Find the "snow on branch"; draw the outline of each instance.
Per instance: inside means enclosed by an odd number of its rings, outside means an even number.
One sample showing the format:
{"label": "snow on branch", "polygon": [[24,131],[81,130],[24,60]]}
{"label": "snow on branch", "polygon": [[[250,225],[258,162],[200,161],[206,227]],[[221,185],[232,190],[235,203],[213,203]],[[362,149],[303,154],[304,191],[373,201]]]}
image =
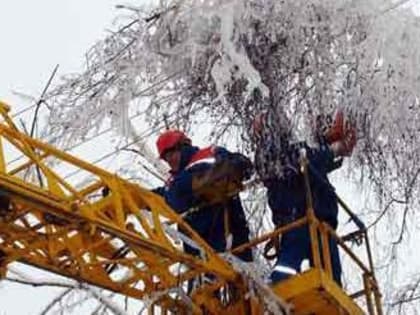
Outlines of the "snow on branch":
{"label": "snow on branch", "polygon": [[399,9],[391,10],[395,4],[391,1],[274,1],[233,1],[219,0],[215,1],[167,1],[155,8],[120,6],[130,13],[120,19],[120,28],[103,40],[96,43],[86,55],[86,67],[82,73],[64,77],[61,84],[49,94],[49,100],[53,105],[49,128],[57,145],[65,146],[83,137],[109,119],[122,136],[130,136],[130,111],[140,112],[151,127],[180,126],[186,129],[204,122],[213,124],[213,136],[217,138],[228,133],[239,135],[247,148],[252,152],[251,126],[254,116],[263,111],[269,111],[274,117],[273,132],[283,131],[295,140],[312,141],[315,132],[313,122],[321,115],[330,115],[339,108],[358,123],[358,148],[355,160],[365,169],[365,174],[375,183],[381,196],[393,185],[391,181],[398,175],[402,184],[412,183],[418,189],[418,180],[412,176],[413,163],[419,154],[418,120],[419,110],[418,93],[420,86],[419,20],[410,11]]}

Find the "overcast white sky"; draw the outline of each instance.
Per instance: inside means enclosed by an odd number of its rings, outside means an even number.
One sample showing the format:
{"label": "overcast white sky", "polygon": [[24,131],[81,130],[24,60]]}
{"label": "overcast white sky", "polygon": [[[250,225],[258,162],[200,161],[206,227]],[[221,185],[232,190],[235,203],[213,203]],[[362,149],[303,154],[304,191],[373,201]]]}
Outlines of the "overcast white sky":
{"label": "overcast white sky", "polygon": [[[104,36],[107,28],[111,27],[116,13],[115,5],[122,2],[115,0],[62,0],[58,1],[54,0],[25,1],[21,0],[1,0],[0,6],[0,99],[10,103],[14,112],[17,106],[28,105],[23,103],[21,99],[13,95],[13,91],[23,92],[36,97],[40,94],[56,64],[60,64],[59,75],[79,70],[83,62],[83,55],[93,43]],[[41,310],[51,299],[57,290],[38,288],[32,288],[20,285],[12,285],[8,283],[0,283],[0,315],[27,315],[38,314]]]}
{"label": "overcast white sky", "polygon": [[1,42],[0,65],[0,97],[15,105],[19,100],[11,94],[13,90],[27,93],[36,96],[40,94],[56,64],[60,64],[59,73],[63,74],[78,70],[83,61],[83,54],[94,42],[104,36],[106,28],[111,26],[112,21],[116,13],[115,5],[122,2],[115,0],[91,0],[87,1],[75,0],[62,0],[58,1],[50,0],[31,1],[17,0],[2,0],[0,4],[0,38]]}

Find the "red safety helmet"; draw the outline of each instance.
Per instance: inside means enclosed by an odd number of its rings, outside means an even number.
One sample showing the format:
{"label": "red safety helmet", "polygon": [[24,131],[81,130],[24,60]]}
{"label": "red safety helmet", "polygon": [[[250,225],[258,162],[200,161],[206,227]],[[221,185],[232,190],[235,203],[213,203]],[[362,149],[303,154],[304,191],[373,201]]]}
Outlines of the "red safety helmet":
{"label": "red safety helmet", "polygon": [[160,158],[163,158],[164,154],[169,150],[172,149],[178,145],[183,144],[191,144],[191,140],[181,131],[177,130],[167,130],[159,136],[156,142],[156,144],[159,154]]}

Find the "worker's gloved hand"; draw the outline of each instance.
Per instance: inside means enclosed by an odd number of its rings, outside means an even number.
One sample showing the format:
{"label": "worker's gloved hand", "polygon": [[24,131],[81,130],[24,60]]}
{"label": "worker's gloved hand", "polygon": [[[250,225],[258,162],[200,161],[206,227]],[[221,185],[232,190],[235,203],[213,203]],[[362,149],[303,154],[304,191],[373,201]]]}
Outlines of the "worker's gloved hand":
{"label": "worker's gloved hand", "polygon": [[345,119],[344,115],[342,111],[338,111],[331,127],[325,134],[326,142],[330,144],[331,148],[336,156],[350,156],[353,151],[355,146],[357,142],[357,132],[355,123],[348,119]]}
{"label": "worker's gloved hand", "polygon": [[338,111],[335,116],[331,126],[325,133],[324,135],[326,140],[329,144],[333,143],[342,139],[344,135],[344,115],[342,111]]}
{"label": "worker's gloved hand", "polygon": [[245,156],[239,153],[232,153],[229,159],[229,161],[234,169],[234,173],[238,175],[240,181],[247,180],[251,177],[254,171],[254,168],[252,163],[250,159],[249,159]]}
{"label": "worker's gloved hand", "polygon": [[165,194],[165,190],[167,189],[163,186],[159,186],[161,187],[158,187],[151,189],[151,193],[152,192],[161,196],[164,196]]}
{"label": "worker's gloved hand", "polygon": [[353,125],[349,124],[346,124],[344,132],[344,136],[341,142],[342,144],[342,156],[350,156],[352,153],[356,145],[357,141],[357,134],[356,127]]}
{"label": "worker's gloved hand", "polygon": [[263,257],[264,256],[267,260],[272,260],[278,257],[278,254],[280,250],[280,244],[278,236],[271,238],[264,247]]}

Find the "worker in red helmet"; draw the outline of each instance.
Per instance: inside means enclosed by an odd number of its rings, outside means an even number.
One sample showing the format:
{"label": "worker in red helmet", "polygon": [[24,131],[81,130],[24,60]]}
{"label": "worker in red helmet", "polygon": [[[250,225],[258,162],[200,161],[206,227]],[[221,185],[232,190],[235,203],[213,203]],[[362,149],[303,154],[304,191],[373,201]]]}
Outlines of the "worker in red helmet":
{"label": "worker in red helmet", "polygon": [[[178,130],[167,130],[159,136],[156,143],[160,158],[167,162],[170,167],[171,178],[167,182],[166,186],[155,190],[164,197],[167,203],[178,213],[186,214],[185,220],[210,246],[218,252],[222,252],[248,242],[249,238],[249,231],[241,202],[237,192],[233,194],[221,190],[219,185],[212,180],[217,179],[219,184],[222,179],[231,178],[240,183],[251,175],[252,165],[249,159],[238,153],[233,153],[221,147],[213,146],[201,149],[192,145],[191,140],[182,132]],[[252,251],[248,250],[236,255],[244,261],[252,261]],[[185,252],[198,255],[198,251],[184,243]],[[214,174],[215,170],[220,172]],[[192,211],[193,208],[199,209]]]}
{"label": "worker in red helmet", "polygon": [[[268,112],[256,116],[253,126],[253,134],[256,144],[255,163],[257,172],[267,188],[268,203],[272,211],[272,221],[277,226],[286,225],[304,216],[307,208],[304,179],[299,170],[300,155],[303,148],[309,163],[308,171],[313,202],[313,209],[318,219],[336,229],[338,224],[338,206],[335,191],[328,179],[328,174],[341,166],[342,157],[350,155],[356,143],[356,132],[353,125],[344,123],[343,112],[338,112],[331,126],[324,131],[316,131],[319,143],[317,147],[311,147],[305,142],[292,143],[290,135],[289,126],[283,126],[277,117],[276,121]],[[302,226],[285,233],[282,236],[276,264],[271,275],[271,281],[276,282],[286,279],[300,271],[301,262],[305,259],[309,259],[312,265],[311,247],[308,226]],[[341,285],[341,265],[336,241],[330,238],[329,242],[333,275],[334,280]]]}
{"label": "worker in red helmet", "polygon": [[180,151],[179,149],[185,146],[191,146],[191,141],[182,131],[176,130],[168,130],[160,135],[157,140],[156,145],[159,153],[159,157],[164,160],[168,163],[170,167],[172,172],[178,170],[181,161],[180,160],[181,154],[170,154],[172,153],[176,153]]}

